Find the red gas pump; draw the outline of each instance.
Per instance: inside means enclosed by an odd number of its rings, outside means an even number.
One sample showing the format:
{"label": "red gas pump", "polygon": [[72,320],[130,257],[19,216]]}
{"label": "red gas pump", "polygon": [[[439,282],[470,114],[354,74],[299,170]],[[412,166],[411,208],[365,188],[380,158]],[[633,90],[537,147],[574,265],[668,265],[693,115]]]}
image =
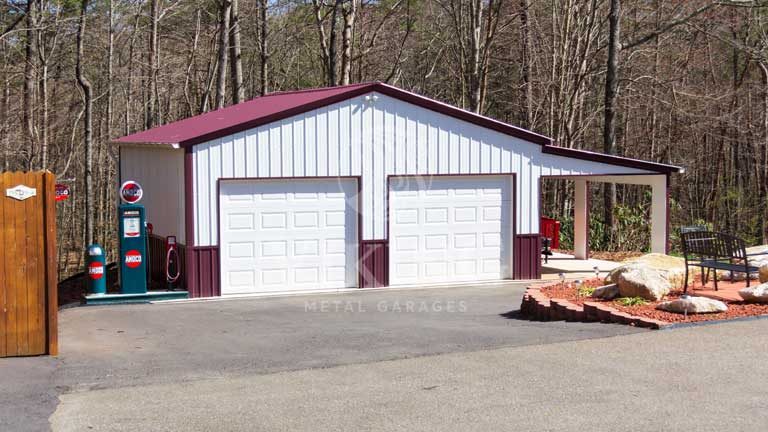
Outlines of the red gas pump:
{"label": "red gas pump", "polygon": [[166,258],[165,263],[166,273],[166,277],[169,289],[173,289],[180,276],[180,267],[178,250],[175,236],[168,236],[166,239]]}

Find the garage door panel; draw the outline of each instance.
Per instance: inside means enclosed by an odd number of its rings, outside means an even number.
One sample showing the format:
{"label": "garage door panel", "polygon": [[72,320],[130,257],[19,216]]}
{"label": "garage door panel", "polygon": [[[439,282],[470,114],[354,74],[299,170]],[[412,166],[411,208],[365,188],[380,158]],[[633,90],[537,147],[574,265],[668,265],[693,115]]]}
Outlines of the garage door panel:
{"label": "garage door panel", "polygon": [[222,294],[299,290],[332,289],[357,286],[357,235],[356,184],[354,180],[315,180],[289,180],[226,181],[222,183],[220,196],[221,244]]}
{"label": "garage door panel", "polygon": [[509,177],[487,177],[465,176],[461,177],[426,177],[395,180],[390,187],[390,213],[395,216],[390,220],[390,279],[393,284],[414,283],[447,283],[461,281],[500,279],[509,277],[509,260],[511,241],[511,182]]}

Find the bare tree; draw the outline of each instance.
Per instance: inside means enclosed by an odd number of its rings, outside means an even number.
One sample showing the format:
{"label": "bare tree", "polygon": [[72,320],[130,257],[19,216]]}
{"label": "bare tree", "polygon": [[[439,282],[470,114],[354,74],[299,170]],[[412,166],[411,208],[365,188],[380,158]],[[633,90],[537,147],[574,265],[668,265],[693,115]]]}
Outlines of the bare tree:
{"label": "bare tree", "polygon": [[158,64],[159,60],[158,45],[158,28],[160,16],[160,7],[159,2],[162,0],[151,0],[150,5],[150,30],[148,60],[148,67],[149,85],[147,90],[149,99],[146,117],[146,127],[149,128],[159,123],[158,78]]}
{"label": "bare tree", "polygon": [[24,72],[23,115],[24,129],[24,139],[28,143],[27,152],[27,169],[31,170],[33,166],[36,148],[34,111],[36,91],[36,73],[38,57],[37,53],[38,19],[39,0],[28,0],[27,4],[26,19],[26,54]]}
{"label": "bare tree", "polygon": [[231,0],[220,0],[219,5],[219,9],[220,19],[219,24],[218,59],[217,64],[218,70],[216,84],[216,108],[219,109],[225,107],[226,93],[226,81],[227,63],[228,45],[230,25],[230,16]]}
{"label": "bare tree", "polygon": [[342,5],[342,11],[344,26],[342,36],[341,74],[341,85],[348,85],[350,81],[352,62],[352,48],[354,35],[353,32],[357,10],[357,0],[349,0]]}
{"label": "bare tree", "polygon": [[269,68],[269,56],[268,33],[268,0],[259,0],[259,34],[258,38],[259,44],[260,63],[259,84],[259,92],[262,97],[269,92],[268,72]]}
{"label": "bare tree", "polygon": [[241,42],[239,15],[238,0],[231,0],[230,17],[230,27],[229,34],[231,72],[232,88],[233,103],[237,104],[245,100],[245,91],[243,85],[243,70],[242,65]]}
{"label": "bare tree", "polygon": [[93,217],[94,211],[93,206],[94,202],[93,198],[94,194],[92,172],[93,135],[92,130],[92,109],[93,101],[92,86],[90,82],[86,77],[84,71],[84,39],[86,28],[86,19],[88,8],[89,0],[82,0],[76,38],[77,44],[76,67],[76,75],[77,81],[83,93],[83,98],[85,109],[85,115],[83,121],[84,147],[84,153],[85,161],[84,165],[85,197],[84,205],[85,219],[85,242],[89,245],[94,242],[94,221]]}

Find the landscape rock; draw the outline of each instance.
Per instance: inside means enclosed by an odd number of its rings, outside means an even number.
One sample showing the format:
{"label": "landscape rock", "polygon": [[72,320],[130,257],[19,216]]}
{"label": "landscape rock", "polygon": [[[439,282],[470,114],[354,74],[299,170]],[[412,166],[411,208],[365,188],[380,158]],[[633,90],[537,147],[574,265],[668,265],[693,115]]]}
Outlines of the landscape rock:
{"label": "landscape rock", "polygon": [[757,286],[740,289],[738,293],[745,302],[763,303],[768,303],[768,283],[763,283]]}
{"label": "landscape rock", "polygon": [[640,297],[652,301],[659,301],[671,291],[671,285],[663,271],[653,269],[643,264],[636,263],[629,265],[615,277],[621,297]]}
{"label": "landscape rock", "polygon": [[[759,274],[752,273],[749,275],[750,279],[757,280],[759,279],[761,283],[768,282],[768,258],[760,256],[755,257],[749,257],[749,265],[760,268]],[[732,278],[731,271],[717,271],[718,278],[722,280],[745,281],[746,279],[746,273],[742,272],[734,272]]]}
{"label": "landscape rock", "polygon": [[689,314],[718,313],[728,311],[726,304],[720,301],[704,297],[690,297],[682,297],[674,300],[661,303],[657,306],[657,309],[669,312],[682,314],[687,312]]}
{"label": "landscape rock", "polygon": [[766,283],[768,282],[768,264],[767,264],[760,266],[759,275],[759,280],[761,284]]}
{"label": "landscape rock", "polygon": [[619,296],[619,289],[617,284],[610,284],[608,285],[602,286],[595,289],[592,294],[592,298],[598,298],[606,300],[611,300]]}
{"label": "landscape rock", "polygon": [[609,273],[605,280],[606,284],[615,283],[619,274],[627,270],[627,267],[645,266],[658,271],[674,286],[678,286],[682,287],[685,274],[685,262],[683,258],[657,253],[652,253],[628,260],[625,264],[615,269]]}

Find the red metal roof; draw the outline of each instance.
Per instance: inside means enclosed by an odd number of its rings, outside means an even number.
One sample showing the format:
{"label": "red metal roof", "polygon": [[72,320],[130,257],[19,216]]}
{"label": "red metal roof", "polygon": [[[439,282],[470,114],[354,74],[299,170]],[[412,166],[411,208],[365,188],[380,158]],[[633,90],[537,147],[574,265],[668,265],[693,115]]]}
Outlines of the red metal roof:
{"label": "red metal roof", "polygon": [[187,147],[280,120],[374,91],[437,112],[515,137],[545,146],[543,151],[567,157],[649,170],[664,173],[679,172],[683,169],[675,166],[553,146],[552,140],[548,137],[477,114],[413,93],[379,82],[274,93],[245,102],[195,116],[122,137],[115,141],[119,144],[160,144]]}
{"label": "red metal roof", "polygon": [[240,129],[239,126],[248,124],[256,120],[267,118],[308,105],[312,105],[320,101],[345,95],[347,98],[352,93],[371,84],[356,84],[347,86],[287,92],[274,93],[263,97],[258,97],[242,103],[198,115],[119,138],[116,142],[125,143],[177,144],[183,146],[192,141],[199,141],[199,138],[215,134],[222,136],[230,133],[224,132],[233,129]]}

